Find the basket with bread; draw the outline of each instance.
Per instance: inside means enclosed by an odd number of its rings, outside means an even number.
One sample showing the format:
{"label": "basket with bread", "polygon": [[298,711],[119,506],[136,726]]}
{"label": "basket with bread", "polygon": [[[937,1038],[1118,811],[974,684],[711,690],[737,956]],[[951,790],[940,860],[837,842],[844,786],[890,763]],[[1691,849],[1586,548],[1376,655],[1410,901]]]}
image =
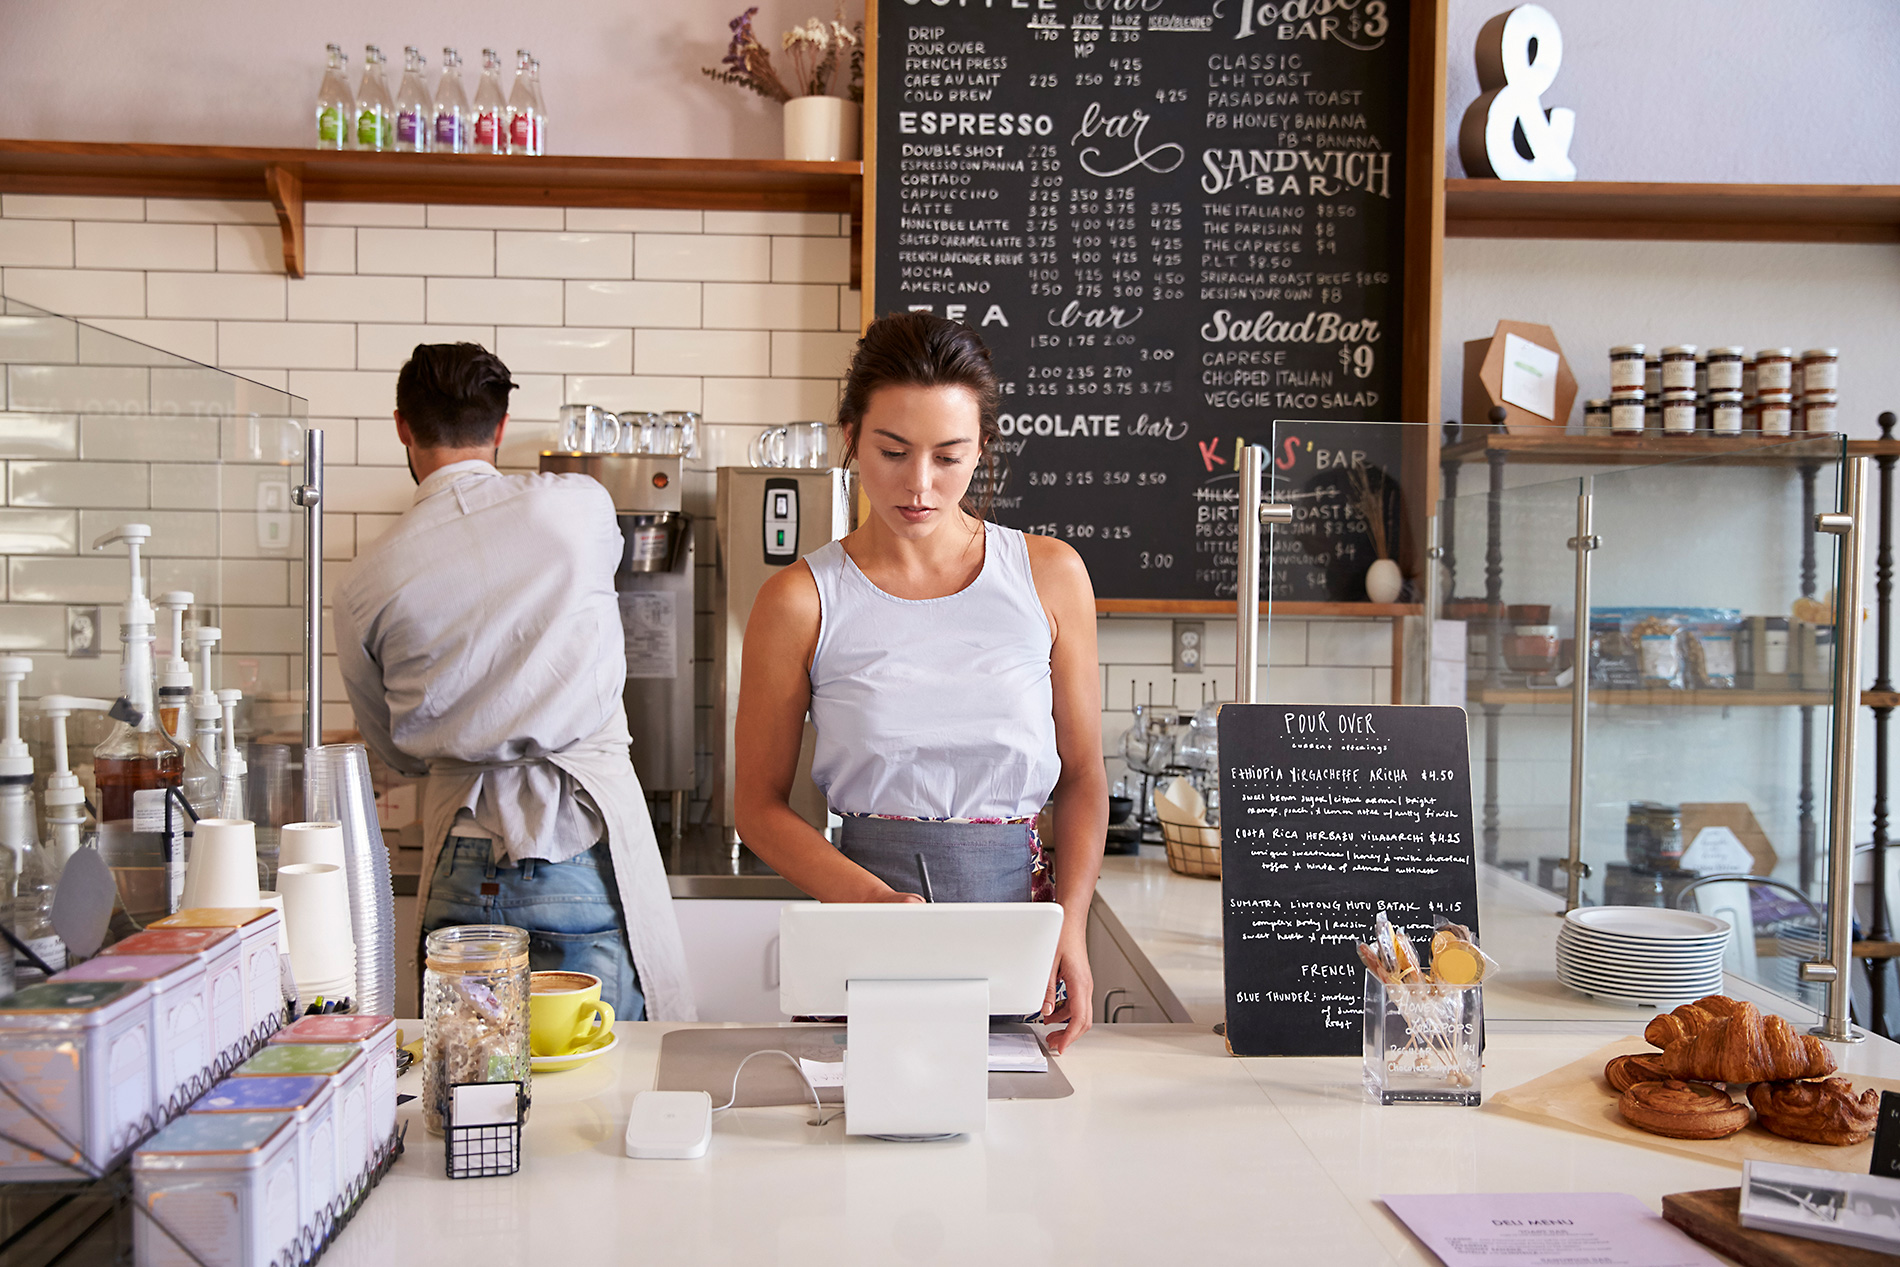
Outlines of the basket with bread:
{"label": "basket with bread", "polygon": [[[1732,1135],[1753,1123],[1773,1134],[1804,1143],[1839,1146],[1859,1144],[1872,1136],[1878,1116],[1879,1092],[1871,1088],[1856,1095],[1850,1082],[1833,1076],[1837,1063],[1820,1039],[1800,1033],[1783,1017],[1763,1014],[1753,1004],[1714,994],[1653,1018],[1643,1036],[1659,1051],[1617,1056],[1608,1063],[1603,1075],[1619,1097],[1619,1113],[1633,1126],[1668,1138],[1709,1141]],[[1730,1095],[1730,1086],[1746,1087],[1743,1100]]]}

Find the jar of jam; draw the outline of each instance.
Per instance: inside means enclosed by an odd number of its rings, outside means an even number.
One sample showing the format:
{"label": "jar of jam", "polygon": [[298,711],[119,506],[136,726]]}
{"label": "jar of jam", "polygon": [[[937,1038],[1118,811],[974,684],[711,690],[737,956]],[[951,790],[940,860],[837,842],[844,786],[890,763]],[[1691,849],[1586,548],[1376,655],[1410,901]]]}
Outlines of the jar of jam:
{"label": "jar of jam", "polygon": [[1782,392],[1792,392],[1794,363],[1792,348],[1759,349],[1755,358],[1757,393]]}
{"label": "jar of jam", "polygon": [[1611,431],[1610,406],[1607,399],[1589,399],[1584,404],[1584,430],[1586,434],[1607,434]]}
{"label": "jar of jam", "polygon": [[1675,390],[1686,390],[1693,391],[1696,385],[1695,378],[1696,347],[1692,345],[1676,345],[1663,348],[1660,359],[1660,390],[1664,392]]}
{"label": "jar of jam", "polygon": [[1672,389],[1664,391],[1661,402],[1661,429],[1665,434],[1680,435],[1693,434],[1695,430],[1695,392],[1691,389]]}
{"label": "jar of jam", "polygon": [[1775,391],[1764,391],[1759,394],[1757,414],[1759,432],[1764,435],[1790,435],[1792,430],[1792,394],[1785,390]]}
{"label": "jar of jam", "polygon": [[1644,366],[1644,389],[1651,400],[1659,400],[1662,389],[1662,368],[1660,355],[1651,355],[1646,358]]}
{"label": "jar of jam", "polygon": [[1726,346],[1710,348],[1707,354],[1707,388],[1710,392],[1727,391],[1741,391],[1743,387],[1742,374],[1743,348]]}
{"label": "jar of jam", "polygon": [[1838,393],[1831,391],[1812,392],[1804,400],[1804,430],[1810,432],[1833,432],[1838,430]]}
{"label": "jar of jam", "polygon": [[1802,385],[1801,390],[1810,395],[1820,392],[1834,392],[1838,390],[1839,349],[1835,348],[1817,348],[1804,351],[1801,357]]}
{"label": "jar of jam", "polygon": [[1645,398],[1643,390],[1639,387],[1613,389],[1609,400],[1610,428],[1613,434],[1640,435],[1644,431],[1645,417]]}
{"label": "jar of jam", "polygon": [[1620,389],[1644,387],[1644,359],[1645,345],[1641,344],[1613,346],[1610,350],[1610,384],[1613,392]]}
{"label": "jar of jam", "polygon": [[1707,353],[1698,353],[1695,359],[1694,388],[1699,398],[1705,397],[1709,389],[1707,375]]}
{"label": "jar of jam", "polygon": [[1742,396],[1739,390],[1728,390],[1710,392],[1710,429],[1713,434],[1725,436],[1740,436],[1743,430]]}

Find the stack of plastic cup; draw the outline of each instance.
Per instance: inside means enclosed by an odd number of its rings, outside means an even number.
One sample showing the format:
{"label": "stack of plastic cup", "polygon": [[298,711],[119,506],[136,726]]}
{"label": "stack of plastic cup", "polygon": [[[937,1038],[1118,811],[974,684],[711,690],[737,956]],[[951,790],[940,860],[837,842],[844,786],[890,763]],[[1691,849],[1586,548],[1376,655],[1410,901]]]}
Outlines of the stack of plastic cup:
{"label": "stack of plastic cup", "polygon": [[341,867],[322,863],[296,863],[279,867],[277,892],[283,899],[284,920],[293,975],[300,997],[306,1001],[319,997],[339,999],[357,997],[356,950],[352,931],[348,887]]}
{"label": "stack of plastic cup", "polygon": [[183,899],[184,908],[255,906],[258,889],[257,857],[254,826],[250,820],[206,818],[195,823],[187,867]]}
{"label": "stack of plastic cup", "polygon": [[393,1015],[395,1011],[395,920],[389,856],[377,816],[366,747],[357,743],[310,748],[305,757],[305,804],[307,820],[340,824],[351,919],[359,955],[357,966],[357,1011],[370,1014]]}

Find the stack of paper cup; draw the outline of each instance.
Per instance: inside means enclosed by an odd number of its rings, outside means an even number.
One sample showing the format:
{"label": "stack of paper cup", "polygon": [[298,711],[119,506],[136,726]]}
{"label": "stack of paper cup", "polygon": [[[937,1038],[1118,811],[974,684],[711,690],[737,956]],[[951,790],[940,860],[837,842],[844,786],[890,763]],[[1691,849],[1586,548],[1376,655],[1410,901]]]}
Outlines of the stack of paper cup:
{"label": "stack of paper cup", "polygon": [[356,993],[356,955],[352,931],[347,883],[342,868],[330,863],[295,863],[279,867],[278,892],[282,898],[292,971],[301,998],[353,998]]}
{"label": "stack of paper cup", "polygon": [[280,830],[279,866],[301,863],[316,863],[333,865],[342,868],[345,864],[343,831],[340,822],[297,822],[283,825]]}
{"label": "stack of paper cup", "polygon": [[258,887],[257,857],[254,825],[250,820],[206,818],[195,823],[187,866],[183,902],[185,908],[255,906]]}

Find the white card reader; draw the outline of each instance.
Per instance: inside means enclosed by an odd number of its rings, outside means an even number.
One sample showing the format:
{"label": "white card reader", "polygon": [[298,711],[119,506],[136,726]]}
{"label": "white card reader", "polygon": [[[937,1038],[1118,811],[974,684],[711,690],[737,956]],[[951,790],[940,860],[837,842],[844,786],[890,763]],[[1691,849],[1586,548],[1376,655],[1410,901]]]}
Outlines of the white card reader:
{"label": "white card reader", "polygon": [[763,530],[764,560],[767,566],[778,567],[790,564],[798,558],[799,524],[799,488],[797,480],[779,477],[766,480],[764,485]]}
{"label": "white card reader", "polygon": [[706,1155],[712,1135],[712,1098],[704,1091],[645,1091],[634,1098],[625,1138],[625,1152],[628,1157],[643,1159],[696,1159]]}

